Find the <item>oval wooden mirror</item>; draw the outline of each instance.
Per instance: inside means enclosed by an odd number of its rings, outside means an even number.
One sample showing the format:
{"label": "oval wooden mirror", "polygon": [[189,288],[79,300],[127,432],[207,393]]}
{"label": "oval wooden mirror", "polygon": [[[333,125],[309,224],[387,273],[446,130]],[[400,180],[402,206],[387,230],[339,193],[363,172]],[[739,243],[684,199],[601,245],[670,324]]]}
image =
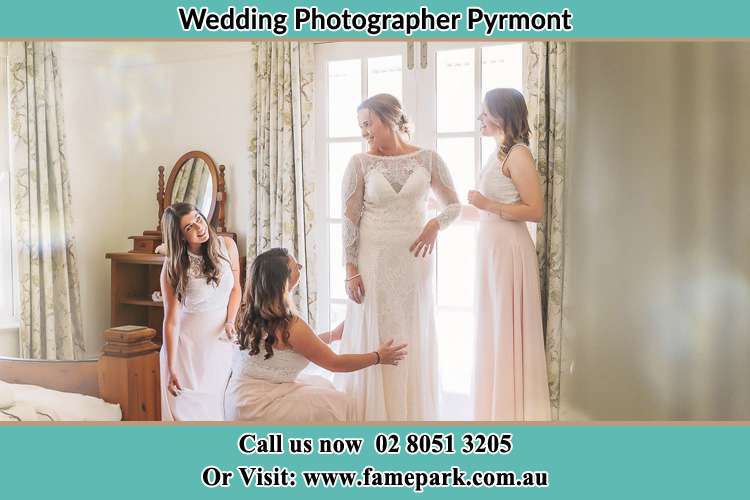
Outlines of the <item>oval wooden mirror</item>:
{"label": "oval wooden mirror", "polygon": [[184,202],[193,204],[202,212],[208,221],[212,220],[217,202],[218,174],[216,165],[209,155],[200,151],[190,151],[179,158],[170,173],[164,195],[165,207],[175,203]]}

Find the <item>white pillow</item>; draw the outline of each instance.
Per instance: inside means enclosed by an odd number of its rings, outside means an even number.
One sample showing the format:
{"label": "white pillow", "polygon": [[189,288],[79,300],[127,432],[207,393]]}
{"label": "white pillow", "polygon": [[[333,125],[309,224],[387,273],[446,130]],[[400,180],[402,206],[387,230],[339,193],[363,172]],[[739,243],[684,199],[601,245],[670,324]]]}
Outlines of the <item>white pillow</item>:
{"label": "white pillow", "polygon": [[0,380],[0,409],[9,408],[15,404],[15,400],[14,393],[12,386],[4,381]]}
{"label": "white pillow", "polygon": [[9,421],[30,421],[51,420],[54,418],[48,418],[39,414],[34,406],[27,402],[19,402],[11,406],[0,411]]}
{"label": "white pillow", "polygon": [[57,391],[31,385],[13,384],[16,402],[23,401],[32,404],[38,412],[53,415],[60,421],[119,421],[122,417],[120,406],[116,404],[110,404],[101,399],[86,395]]}

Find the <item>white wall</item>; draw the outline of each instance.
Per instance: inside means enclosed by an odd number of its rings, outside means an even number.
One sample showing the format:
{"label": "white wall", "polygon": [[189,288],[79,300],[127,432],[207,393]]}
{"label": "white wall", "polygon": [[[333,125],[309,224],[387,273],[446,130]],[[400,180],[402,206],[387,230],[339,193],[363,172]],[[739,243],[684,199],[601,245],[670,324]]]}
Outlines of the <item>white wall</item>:
{"label": "white wall", "polygon": [[227,196],[227,228],[240,234],[239,249],[244,255],[249,189],[248,153],[250,120],[249,109],[251,71],[247,44],[223,44],[206,53],[206,47],[199,45],[199,51],[191,55],[190,45],[181,43],[167,53],[162,52],[156,62],[133,65],[125,68],[122,85],[126,89],[124,142],[126,151],[124,192],[126,205],[129,215],[123,228],[128,234],[139,234],[145,229],[154,229],[157,222],[157,208],[155,199],[158,164],[166,167],[165,180],[177,159],[188,150],[201,150],[209,154],[215,162],[226,166]]}
{"label": "white wall", "polygon": [[167,177],[174,162],[185,152],[195,149],[208,153],[217,163],[226,165],[228,193],[227,227],[240,235],[240,251],[244,254],[245,235],[247,231],[249,114],[250,65],[248,59],[249,44],[163,43],[63,43],[61,51],[65,119],[81,288],[84,327],[88,355],[97,356],[102,344],[102,333],[110,324],[110,265],[104,253],[129,250],[133,246],[128,237],[156,227],[158,210],[156,197],[158,165],[165,165]]}
{"label": "white wall", "polygon": [[109,263],[104,257],[106,252],[123,249],[127,243],[121,230],[128,215],[122,210],[122,187],[124,180],[124,155],[122,110],[124,101],[121,87],[122,71],[82,44],[62,44],[59,54],[65,118],[68,167],[70,177],[74,227],[79,272],[83,326],[88,355],[95,356],[101,347],[102,332],[109,325],[110,311],[110,284]]}

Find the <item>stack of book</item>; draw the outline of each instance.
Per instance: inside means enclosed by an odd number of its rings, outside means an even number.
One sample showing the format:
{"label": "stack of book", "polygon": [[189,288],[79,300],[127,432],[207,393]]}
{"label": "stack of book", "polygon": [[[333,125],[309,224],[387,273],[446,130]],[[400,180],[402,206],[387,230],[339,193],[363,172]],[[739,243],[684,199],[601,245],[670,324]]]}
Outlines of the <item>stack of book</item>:
{"label": "stack of book", "polygon": [[159,345],[151,341],[156,334],[155,330],[147,327],[131,325],[126,325],[108,329],[104,333],[105,344],[103,348],[104,354],[112,356],[125,357],[129,357],[139,355],[159,349]]}

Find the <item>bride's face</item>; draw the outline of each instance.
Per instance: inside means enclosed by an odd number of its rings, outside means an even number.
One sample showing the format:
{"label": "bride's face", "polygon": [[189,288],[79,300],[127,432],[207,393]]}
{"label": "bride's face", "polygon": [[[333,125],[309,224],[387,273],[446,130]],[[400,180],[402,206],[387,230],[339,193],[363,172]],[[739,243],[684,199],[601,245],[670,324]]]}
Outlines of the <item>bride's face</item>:
{"label": "bride's face", "polygon": [[483,102],[482,108],[482,112],[477,119],[480,123],[480,131],[483,136],[490,137],[496,137],[502,134],[502,125],[491,116],[487,110],[486,106]]}
{"label": "bride's face", "polygon": [[361,136],[367,141],[368,145],[371,149],[377,149],[382,145],[387,143],[389,138],[393,135],[393,131],[374,113],[367,109],[363,109],[358,112],[358,121],[361,132]]}
{"label": "bride's face", "polygon": [[288,266],[290,271],[289,286],[290,291],[294,289],[298,284],[301,272],[303,266],[297,262],[295,258],[290,255],[288,259]]}

